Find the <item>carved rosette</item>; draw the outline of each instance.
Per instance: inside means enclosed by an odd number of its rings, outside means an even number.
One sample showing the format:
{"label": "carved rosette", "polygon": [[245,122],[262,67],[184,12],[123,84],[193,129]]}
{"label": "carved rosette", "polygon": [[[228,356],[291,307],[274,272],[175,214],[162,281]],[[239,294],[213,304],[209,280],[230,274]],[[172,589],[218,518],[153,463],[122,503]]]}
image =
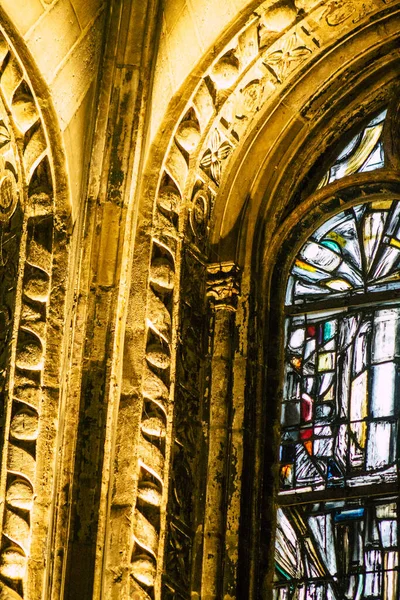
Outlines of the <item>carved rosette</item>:
{"label": "carved rosette", "polygon": [[0,406],[3,428],[1,433],[2,459],[0,497],[5,498],[0,510],[2,533],[0,545],[0,582],[1,598],[14,599],[28,598],[28,589],[36,576],[32,573],[41,567],[33,562],[31,571],[34,513],[38,487],[43,487],[43,481],[37,482],[37,467],[39,436],[44,436],[40,443],[45,445],[49,442],[48,433],[41,433],[41,415],[46,398],[44,371],[46,358],[48,309],[51,289],[52,256],[54,231],[53,220],[53,184],[49,160],[49,151],[39,108],[24,70],[5,36],[0,31],[0,327],[1,331],[0,368]]}

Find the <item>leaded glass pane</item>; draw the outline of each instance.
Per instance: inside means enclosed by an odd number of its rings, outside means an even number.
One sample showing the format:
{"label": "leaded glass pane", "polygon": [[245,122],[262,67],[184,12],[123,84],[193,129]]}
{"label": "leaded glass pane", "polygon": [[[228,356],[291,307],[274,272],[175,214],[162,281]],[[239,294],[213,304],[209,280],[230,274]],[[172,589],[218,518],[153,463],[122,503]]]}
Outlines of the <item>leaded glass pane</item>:
{"label": "leaded glass pane", "polygon": [[344,177],[359,172],[364,172],[382,168],[384,165],[384,154],[382,140],[382,132],[387,110],[385,109],[377,116],[372,119],[365,128],[352,138],[345,148],[338,156],[335,162],[328,170],[319,184],[318,189],[326,185]]}
{"label": "leaded glass pane", "polygon": [[300,304],[325,298],[344,298],[370,292],[400,289],[400,203],[388,200],[357,205],[334,216],[315,231],[301,249],[293,265],[287,289],[286,305]]}
{"label": "leaded glass pane", "polygon": [[334,216],[319,227],[302,247],[291,269],[286,298],[285,370],[281,417],[278,506],[275,548],[275,567],[274,600],[397,600],[400,592],[398,578],[398,449],[400,402],[400,275],[400,205],[396,202],[386,200],[356,205]]}
{"label": "leaded glass pane", "polygon": [[288,332],[285,384],[281,415],[282,433],[280,452],[280,493],[299,491],[306,492],[336,487],[357,487],[382,482],[397,481],[397,448],[399,401],[400,323],[400,307],[384,307],[374,309],[366,308],[361,311],[345,311],[341,309],[328,315],[314,313],[290,317],[287,324]]}
{"label": "leaded glass pane", "polygon": [[329,501],[279,509],[276,539],[276,564],[274,598],[278,600],[289,599],[315,600],[372,599],[398,600],[398,504],[396,496],[377,500],[367,498],[350,501]]}

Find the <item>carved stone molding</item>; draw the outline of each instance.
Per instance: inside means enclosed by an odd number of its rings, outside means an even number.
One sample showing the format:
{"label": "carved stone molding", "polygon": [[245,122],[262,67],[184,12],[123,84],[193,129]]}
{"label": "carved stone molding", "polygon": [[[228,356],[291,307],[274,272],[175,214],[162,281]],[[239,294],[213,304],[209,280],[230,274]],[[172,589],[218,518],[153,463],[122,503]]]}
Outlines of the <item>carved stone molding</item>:
{"label": "carved stone molding", "polygon": [[182,252],[181,281],[181,299],[179,319],[180,342],[177,350],[176,389],[174,405],[174,433],[172,449],[166,537],[162,596],[189,600],[194,591],[198,591],[197,581],[199,575],[193,575],[193,562],[198,563],[199,514],[201,514],[201,500],[204,495],[206,475],[206,464],[200,450],[205,444],[202,420],[207,400],[207,360],[208,344],[207,330],[206,271],[204,257],[198,255],[197,237],[191,243],[187,242]]}
{"label": "carved stone molding", "polygon": [[[56,432],[58,410],[64,293],[67,261],[65,246],[68,218],[65,208],[65,190],[59,195],[60,205],[56,211],[56,191],[65,185],[62,154],[57,150],[59,171],[56,178],[54,171],[54,158],[48,137],[49,114],[44,120],[41,103],[35,93],[27,72],[27,65],[22,63],[5,31],[0,27],[0,318],[1,328],[0,372],[1,452],[0,498],[5,499],[0,508],[0,524],[2,531],[0,550],[0,585],[2,597],[30,600],[41,598],[47,559],[51,501],[54,496],[54,479]],[[54,147],[60,143],[55,135]]]}
{"label": "carved stone molding", "polygon": [[[379,0],[362,3],[354,1],[345,3],[339,2],[285,2],[273,14],[267,1],[232,38],[206,71],[197,78],[198,83],[176,122],[171,127],[171,115],[165,125],[171,136],[165,143],[165,155],[157,154],[150,176],[157,173],[148,190],[154,202],[150,252],[151,274],[147,285],[146,344],[142,389],[139,401],[143,407],[139,455],[136,467],[139,489],[135,512],[135,529],[132,562],[134,589],[144,598],[160,598],[159,577],[168,563],[174,572],[187,568],[188,551],[182,547],[191,547],[188,532],[173,526],[165,564],[164,546],[167,527],[164,518],[168,487],[176,482],[168,479],[171,462],[176,458],[176,470],[188,472],[186,456],[174,437],[176,418],[173,406],[180,392],[181,374],[177,367],[177,348],[181,336],[179,316],[184,300],[182,294],[182,261],[188,238],[206,237],[212,217],[208,197],[215,201],[232,166],[252,134],[261,127],[260,115],[265,114],[268,107],[273,107],[292,85],[329,50],[389,10],[386,2]],[[222,332],[232,332],[240,291],[240,271],[233,262],[208,266],[207,294],[212,312],[212,333],[214,339],[227,341]],[[224,408],[220,424],[225,436],[229,421],[229,397],[230,375],[222,372],[226,365],[218,364],[214,356],[214,409],[216,418],[221,402]],[[159,424],[151,435],[143,423],[154,412]],[[211,517],[224,493],[222,485],[218,492],[219,500],[210,501],[208,508]],[[224,404],[218,394],[219,368],[225,384]],[[213,587],[218,578],[218,568],[210,576],[210,597],[215,597]],[[217,454],[219,441],[215,438],[209,454],[209,465]],[[228,358],[225,363],[233,363],[233,348],[228,345],[221,348]],[[217,469],[225,468],[228,452],[225,446]],[[207,240],[203,239],[199,254],[206,253]],[[166,597],[174,597],[168,581]],[[188,581],[186,571],[180,585]],[[153,492],[140,493],[142,487]],[[395,0],[389,6],[394,7],[400,3]],[[149,506],[157,498],[156,508]],[[181,594],[177,583],[176,598]],[[222,525],[218,522],[217,530],[222,532]]]}
{"label": "carved stone molding", "polygon": [[[261,3],[249,20],[220,53],[202,76],[185,107],[168,145],[168,149],[162,162],[164,168],[161,179],[169,178],[186,198],[194,195],[198,180],[202,180],[213,192],[215,196],[224,184],[225,177],[249,136],[260,127],[260,118],[293,84],[335,44],[339,44],[351,37],[353,31],[366,27],[375,19],[379,20],[398,9],[399,0],[379,0],[338,2],[329,0],[319,1],[280,2],[278,7],[272,7],[269,1]],[[188,140],[182,141],[182,128],[194,141],[188,149]],[[160,189],[161,197],[165,193]]]}
{"label": "carved stone molding", "polygon": [[133,588],[140,598],[152,598],[160,568],[159,555],[160,535],[164,536],[161,510],[166,500],[168,476],[168,467],[165,463],[172,443],[171,433],[167,429],[173,391],[171,387],[172,374],[175,369],[175,350],[173,345],[174,319],[172,308],[177,278],[174,247],[169,247],[158,238],[152,238],[152,262],[150,268],[149,287],[148,291],[146,364],[143,376],[142,393],[143,410],[140,427],[139,449],[139,474],[137,499],[134,517],[134,526],[132,555],[132,566]]}
{"label": "carved stone molding", "polygon": [[207,294],[211,311],[209,322],[208,341],[210,359],[208,377],[208,408],[209,414],[208,427],[207,470],[205,497],[202,565],[202,597],[209,598],[223,597],[223,584],[226,521],[225,508],[227,504],[228,466],[230,431],[232,419],[232,389],[236,323],[238,299],[240,291],[240,269],[234,262],[225,262],[207,266]]}

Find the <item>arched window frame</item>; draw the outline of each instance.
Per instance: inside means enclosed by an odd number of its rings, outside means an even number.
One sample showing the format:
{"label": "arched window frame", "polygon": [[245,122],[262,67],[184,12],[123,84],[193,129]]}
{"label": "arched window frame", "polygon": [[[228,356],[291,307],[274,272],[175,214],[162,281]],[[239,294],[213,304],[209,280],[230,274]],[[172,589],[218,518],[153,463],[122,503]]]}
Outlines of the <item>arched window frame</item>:
{"label": "arched window frame", "polygon": [[309,236],[321,225],[331,217],[354,205],[385,199],[400,200],[400,176],[398,171],[400,162],[398,137],[399,123],[399,110],[397,99],[389,104],[383,134],[383,142],[385,150],[385,164],[383,168],[367,172],[349,175],[315,191],[321,176],[349,141],[356,130],[361,128],[370,120],[371,111],[348,130],[334,145],[334,150],[317,159],[314,167],[310,168],[310,175],[304,182],[303,190],[299,186],[289,205],[292,211],[275,233],[268,255],[275,256],[275,266],[270,272],[270,278],[267,286],[273,298],[270,307],[268,323],[268,340],[279,339],[279,347],[266,343],[266,362],[268,366],[266,389],[268,395],[273,396],[277,410],[275,420],[268,419],[265,449],[265,457],[266,475],[263,481],[263,506],[261,520],[262,539],[260,541],[260,586],[263,590],[261,597],[271,597],[273,570],[273,546],[276,510],[277,478],[277,449],[279,445],[279,412],[282,399],[284,352],[284,343],[282,334],[285,324],[284,306],[286,285],[294,259]]}

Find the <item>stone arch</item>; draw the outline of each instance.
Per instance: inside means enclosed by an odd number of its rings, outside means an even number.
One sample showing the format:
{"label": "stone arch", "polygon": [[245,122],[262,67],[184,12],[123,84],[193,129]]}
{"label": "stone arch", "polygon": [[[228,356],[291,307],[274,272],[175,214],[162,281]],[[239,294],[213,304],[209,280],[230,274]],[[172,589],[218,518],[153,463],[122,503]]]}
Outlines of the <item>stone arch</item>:
{"label": "stone arch", "polygon": [[[33,0],[28,3],[20,0],[13,1],[3,0],[1,7],[2,22],[12,24],[6,29],[23,55],[36,66],[36,70],[40,77],[35,79],[35,85],[43,88],[43,84],[47,86],[46,94],[51,95],[51,101],[57,120],[56,135],[61,134],[70,186],[70,197],[72,217],[74,221],[79,219],[81,209],[80,202],[85,183],[85,153],[87,156],[94,110],[93,106],[99,72],[102,37],[105,32],[106,8],[106,0],[95,0],[89,4],[80,0],[64,0],[53,2]],[[85,127],[79,127],[82,119],[85,123]]]}
{"label": "stone arch", "polygon": [[[183,107],[182,96],[171,103],[172,109],[150,151],[143,188],[139,230],[141,256],[133,265],[132,280],[142,280],[149,267],[148,289],[145,295],[133,285],[126,333],[123,381],[116,446],[117,471],[112,482],[109,548],[127,545],[128,551],[108,553],[108,588],[117,596],[135,593],[144,598],[159,598],[164,584],[165,593],[185,595],[192,579],[193,591],[209,599],[223,593],[256,598],[258,543],[255,522],[249,539],[248,576],[241,578],[241,591],[236,593],[241,485],[232,483],[232,500],[220,519],[205,534],[191,497],[179,488],[182,478],[192,481],[198,462],[197,449],[205,442],[201,432],[202,403],[197,390],[206,390],[214,368],[207,361],[206,267],[210,262],[208,290],[215,307],[227,309],[226,321],[212,316],[212,328],[227,332],[234,329],[236,307],[242,333],[237,347],[223,347],[229,367],[242,356],[241,383],[235,383],[232,373],[226,387],[238,396],[248,396],[252,387],[245,388],[245,366],[249,345],[248,299],[254,294],[253,281],[266,237],[266,224],[276,226],[275,212],[283,189],[294,195],[289,182],[275,177],[277,155],[287,150],[290,170],[304,140],[314,139],[313,146],[295,175],[300,179],[315,162],[325,127],[332,123],[329,102],[338,111],[350,97],[353,104],[345,128],[350,129],[360,117],[358,100],[349,93],[367,83],[369,109],[383,99],[372,94],[384,84],[388,89],[399,72],[395,47],[398,36],[398,3],[378,0],[365,3],[286,3],[272,9],[268,3],[260,4],[246,24],[238,30],[205,71],[196,73],[197,85],[188,84],[189,101]],[[223,491],[222,485],[207,498],[205,511],[220,513]],[[263,339],[257,334],[251,347],[257,371],[263,364]],[[239,438],[223,451],[224,470],[229,451],[240,464]],[[252,515],[259,510],[258,491],[253,490],[258,471],[253,471]],[[260,452],[262,422],[255,422],[257,433],[251,452]],[[223,550],[219,539],[229,521],[230,548]],[[262,332],[264,324],[259,306],[249,306]],[[125,451],[131,438],[138,441],[134,457]],[[200,548],[208,538],[211,561],[207,562]],[[139,330],[147,340],[143,347],[133,349]],[[262,384],[253,388],[261,414]],[[338,81],[345,74],[349,83],[342,95]],[[242,270],[239,306],[233,299],[239,294],[237,273]],[[135,307],[142,303],[147,309],[138,315]],[[227,413],[219,425],[227,432]],[[306,87],[317,76],[312,92]],[[367,61],[376,58],[375,68]],[[162,584],[165,560],[167,573]],[[211,478],[221,475],[217,468]]]}
{"label": "stone arch", "polygon": [[70,201],[64,154],[59,132],[59,127],[48,91],[24,43],[1,10],[0,33],[1,205],[1,305],[2,325],[1,388],[3,420],[0,489],[5,502],[1,506],[0,521],[2,528],[0,551],[0,596],[6,598],[39,598],[43,595],[51,550],[53,509],[56,492],[57,455],[62,417],[62,381],[61,370],[64,352],[63,335],[65,316],[65,296],[68,280],[68,243],[70,235]]}
{"label": "stone arch", "polygon": [[266,432],[259,452],[263,454],[264,468],[270,479],[263,482],[261,489],[253,492],[258,495],[260,504],[259,517],[262,529],[266,534],[259,544],[260,551],[258,581],[259,589],[270,589],[274,570],[272,554],[267,552],[271,542],[270,533],[274,526],[273,521],[275,517],[276,505],[269,501],[276,492],[276,479],[272,476],[276,467],[280,422],[279,408],[282,397],[284,355],[283,334],[285,327],[285,301],[286,285],[294,259],[301,247],[315,229],[336,214],[356,204],[387,200],[399,201],[400,186],[399,175],[397,170],[383,169],[370,173],[360,173],[349,176],[311,194],[287,218],[275,232],[269,260],[265,261],[266,283],[262,293],[267,298],[260,312],[264,315],[265,321],[262,325],[263,332],[259,338],[260,353],[268,367],[268,372],[263,379],[263,392],[259,392],[267,405],[268,415],[260,426]]}

